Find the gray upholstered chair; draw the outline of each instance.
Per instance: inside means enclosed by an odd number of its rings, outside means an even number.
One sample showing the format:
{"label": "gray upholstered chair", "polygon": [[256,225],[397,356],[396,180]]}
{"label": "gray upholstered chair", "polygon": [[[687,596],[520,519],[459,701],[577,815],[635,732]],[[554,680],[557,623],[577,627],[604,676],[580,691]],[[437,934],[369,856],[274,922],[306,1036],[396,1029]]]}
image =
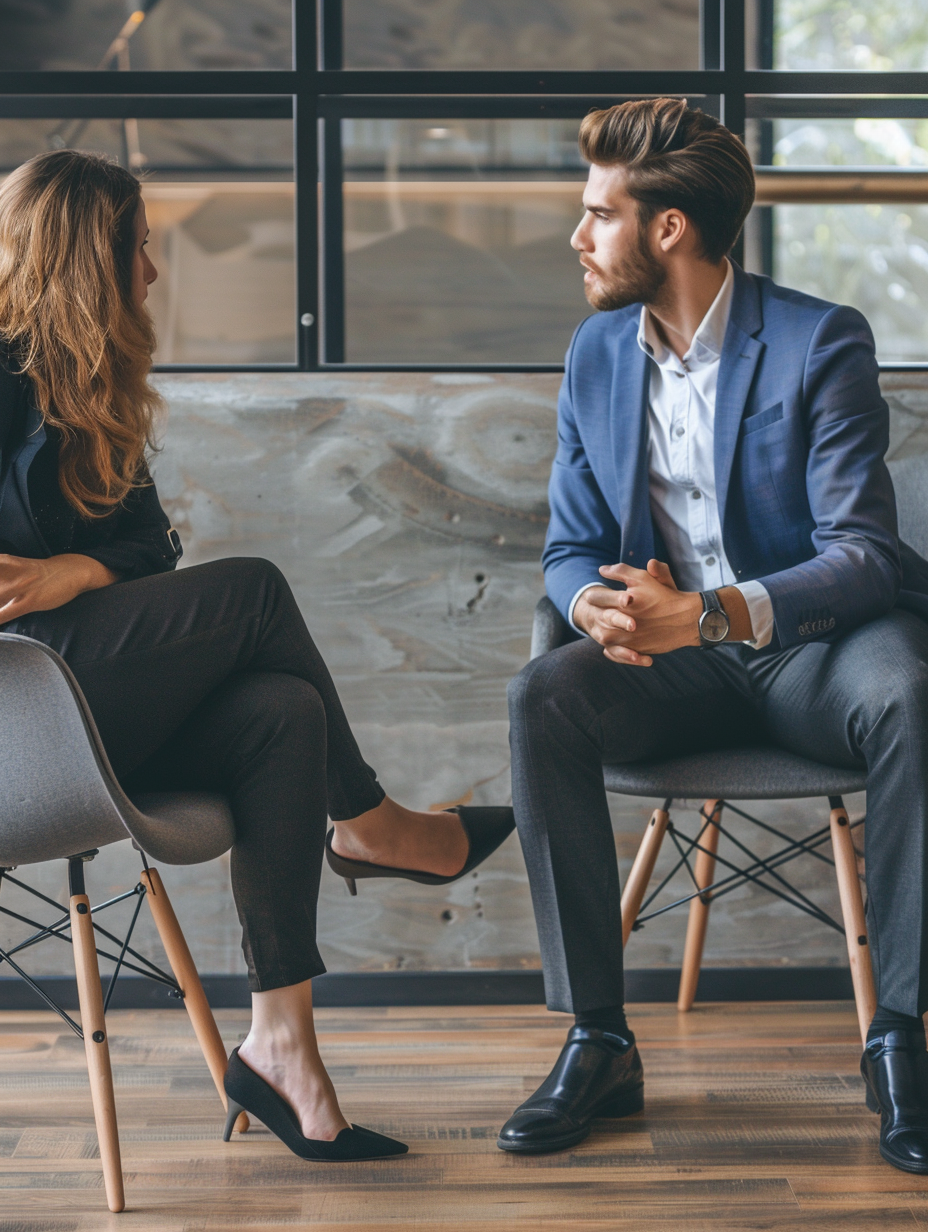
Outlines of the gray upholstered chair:
{"label": "gray upholstered chair", "polygon": [[[624,795],[664,798],[650,818],[622,895],[623,942],[648,919],[688,902],[689,917],[678,999],[678,1010],[690,1010],[696,994],[711,900],[751,881],[845,934],[862,1038],[876,1006],[863,900],[849,820],[841,797],[866,789],[866,773],[829,767],[770,746],[715,752],[653,762],[603,766],[606,790]],[[829,825],[799,840],[775,830],[785,845],[775,853],[761,858],[722,825],[722,811],[730,801],[828,797],[830,812]],[[922,555],[928,556],[928,457],[916,457],[889,464],[897,495],[900,537]],[[778,868],[805,853],[835,865],[843,917],[843,928],[784,878]],[[531,645],[532,659],[577,637],[547,597],[536,606]],[[696,837],[687,837],[671,823],[670,810],[674,800],[704,799]],[[686,866],[696,888],[667,906],[648,911],[671,877]],[[666,833],[672,836],[679,858],[661,884],[646,898],[659,851]],[[718,842],[723,834],[747,857],[747,864],[718,856]],[[768,831],[772,828],[735,807],[737,816]],[[831,836],[834,861],[819,850]],[[717,864],[722,863],[726,873],[715,881]]]}
{"label": "gray upholstered chair", "polygon": [[[29,920],[37,930],[20,944],[0,952],[0,970],[4,963],[22,977],[84,1040],[108,1205],[113,1212],[124,1209],[123,1181],[98,953],[116,960],[107,995],[109,1001],[119,971],[128,968],[156,979],[183,998],[221,1100],[226,1105],[223,1079],[228,1057],[185,940],[160,877],[145,856],[170,864],[193,864],[213,859],[228,850],[234,841],[233,817],[224,798],[199,792],[150,795],[130,800],[116,781],[82,693],[66,664],[48,647],[25,637],[0,633],[0,729],[3,733],[4,779],[0,807],[0,890],[4,878],[29,892],[37,893],[11,873],[20,866],[62,858],[68,860],[70,899],[67,906],[44,899],[62,911],[51,925]],[[132,935],[119,939],[95,921],[84,886],[84,865],[102,846],[132,838],[144,865],[138,887],[103,906],[137,895],[133,927],[144,896],[148,902],[174,977],[163,972],[128,945]],[[72,941],[77,979],[80,1026],[30,978],[14,955],[49,937]],[[120,947],[116,955],[105,950],[108,941]],[[27,919],[0,906],[0,912]],[[243,1116],[237,1128],[248,1128]]]}

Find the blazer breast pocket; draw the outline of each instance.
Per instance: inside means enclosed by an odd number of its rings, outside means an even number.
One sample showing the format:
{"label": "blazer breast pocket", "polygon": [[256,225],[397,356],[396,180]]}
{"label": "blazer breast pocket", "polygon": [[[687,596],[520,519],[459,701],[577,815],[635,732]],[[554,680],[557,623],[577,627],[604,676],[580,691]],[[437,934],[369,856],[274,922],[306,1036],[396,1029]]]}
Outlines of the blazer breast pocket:
{"label": "blazer breast pocket", "polygon": [[779,402],[773,406],[749,416],[742,421],[742,433],[746,435],[768,426],[782,419],[784,414],[783,403]]}

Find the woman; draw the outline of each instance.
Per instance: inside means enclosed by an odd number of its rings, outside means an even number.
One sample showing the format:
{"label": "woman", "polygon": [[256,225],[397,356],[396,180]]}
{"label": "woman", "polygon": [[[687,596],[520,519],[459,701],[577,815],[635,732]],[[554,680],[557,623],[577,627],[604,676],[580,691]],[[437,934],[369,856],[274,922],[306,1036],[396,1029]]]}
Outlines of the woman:
{"label": "woman", "polygon": [[512,829],[511,809],[459,809],[456,815],[417,813],[389,799],[360,755],[332,681],[281,573],[262,559],[227,559],[173,573],[181,549],[145,466],[159,399],[147,381],[155,339],[144,299],[157,274],[145,251],[147,227],[139,183],[128,172],[98,156],[60,150],[33,158],[10,175],[0,189],[0,626],[41,641],[65,657],[85,693],[114,770],[128,790],[212,789],[228,797],[237,827],[230,868],[253,999],[252,1029],[232,1057],[225,1083],[233,1104],[253,1112],[304,1158],[368,1158],[405,1152],[406,1145],[347,1124],[318,1052],[312,1021],[311,979],[325,970],[315,943],[315,915],[327,813],[335,820],[328,856],[345,876],[403,875],[431,882],[454,880],[491,852]]}

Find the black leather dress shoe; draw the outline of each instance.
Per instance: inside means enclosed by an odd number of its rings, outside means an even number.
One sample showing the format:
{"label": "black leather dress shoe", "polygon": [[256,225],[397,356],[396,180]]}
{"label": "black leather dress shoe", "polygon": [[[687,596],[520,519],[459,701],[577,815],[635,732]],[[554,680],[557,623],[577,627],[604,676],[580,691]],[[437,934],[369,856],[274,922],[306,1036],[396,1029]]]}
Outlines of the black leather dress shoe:
{"label": "black leather dress shoe", "polygon": [[540,1153],[562,1150],[581,1142],[589,1134],[594,1118],[619,1118],[643,1110],[643,1069],[636,1046],[621,1037],[595,1028],[574,1026],[552,1071],[534,1094],[517,1109],[503,1127],[498,1138],[498,1148],[511,1152]]}
{"label": "black leather dress shoe", "polygon": [[861,1072],[867,1088],[867,1107],[881,1113],[880,1153],[884,1159],[898,1169],[913,1173],[928,1174],[928,1053],[924,1035],[921,1031],[893,1030],[867,1044],[861,1062]]}

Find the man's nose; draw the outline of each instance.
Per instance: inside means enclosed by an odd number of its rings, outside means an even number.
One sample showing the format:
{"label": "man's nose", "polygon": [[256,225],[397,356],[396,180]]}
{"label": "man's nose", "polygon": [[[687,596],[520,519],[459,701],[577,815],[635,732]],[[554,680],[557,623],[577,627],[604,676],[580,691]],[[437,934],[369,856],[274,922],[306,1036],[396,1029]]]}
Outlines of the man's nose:
{"label": "man's nose", "polygon": [[585,226],[582,221],[577,227],[571,237],[570,242],[571,247],[576,251],[580,252],[585,250],[588,246],[584,236]]}

